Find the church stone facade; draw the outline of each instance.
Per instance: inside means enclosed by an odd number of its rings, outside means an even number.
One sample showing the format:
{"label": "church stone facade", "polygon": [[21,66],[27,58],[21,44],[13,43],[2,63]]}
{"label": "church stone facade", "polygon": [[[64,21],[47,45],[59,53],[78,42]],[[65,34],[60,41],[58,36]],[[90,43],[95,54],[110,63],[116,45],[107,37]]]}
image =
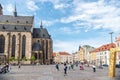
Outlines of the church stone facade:
{"label": "church stone facade", "polygon": [[[5,63],[10,62],[10,58],[13,58],[18,61],[12,61],[17,63],[22,62],[24,64],[31,64],[31,60],[34,56],[34,63],[47,64],[48,64],[52,63],[52,59],[53,45],[51,37],[48,32],[46,28],[43,28],[42,23],[42,21],[40,27],[41,28],[34,28],[34,16],[18,16],[17,13],[16,8],[15,6],[14,15],[3,15],[3,9],[0,3],[0,58],[1,62],[0,63]],[[27,60],[24,60],[25,59]]]}

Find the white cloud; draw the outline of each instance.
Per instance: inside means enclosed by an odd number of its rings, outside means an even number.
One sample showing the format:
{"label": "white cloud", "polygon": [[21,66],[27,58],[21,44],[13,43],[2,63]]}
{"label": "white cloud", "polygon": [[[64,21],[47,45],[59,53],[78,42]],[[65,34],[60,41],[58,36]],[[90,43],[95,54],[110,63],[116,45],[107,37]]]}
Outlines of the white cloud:
{"label": "white cloud", "polygon": [[80,30],[76,28],[74,29],[73,29],[69,27],[62,27],[59,29],[62,34],[76,34],[80,33]]}
{"label": "white cloud", "polygon": [[54,7],[56,9],[63,9],[69,7],[69,5],[67,4],[55,4]]}
{"label": "white cloud", "polygon": [[62,0],[39,0],[41,3],[50,2],[53,4],[54,9],[61,10],[62,10],[69,7],[71,5],[66,2],[68,1]]}
{"label": "white cloud", "polygon": [[[59,40],[58,41],[54,41],[53,46],[54,46],[54,50],[55,50],[55,52],[59,52],[59,51],[65,51],[70,53],[72,53],[72,52],[77,50],[77,47],[79,44],[78,45],[75,43],[74,42],[69,42],[69,41],[59,41]],[[77,45],[77,46],[76,46]]]}
{"label": "white cloud", "polygon": [[50,26],[54,24],[54,21],[42,20],[43,24],[43,25],[48,26]]}
{"label": "white cloud", "polygon": [[8,4],[7,6],[6,4],[6,12],[10,13],[14,11],[14,6],[12,4]]}
{"label": "white cloud", "polygon": [[[77,22],[76,26],[78,25],[79,27],[81,23],[83,25],[81,26],[86,26],[86,28],[89,27],[92,29],[100,29],[98,28],[108,29],[113,31],[118,32],[120,31],[120,14],[119,16],[120,8],[118,7],[117,7],[111,3],[112,4],[107,4],[103,1],[105,0],[100,0],[97,2],[83,2],[77,1],[75,0],[73,3],[75,7],[72,11],[74,13],[68,17],[61,18],[60,22],[61,21],[63,23],[70,23],[75,22],[79,20],[81,21]],[[115,4],[115,1],[114,2]],[[117,4],[117,1],[116,2]]]}
{"label": "white cloud", "polygon": [[[91,38],[91,39],[88,39],[86,40],[86,39],[83,40],[83,39],[78,39],[78,40],[71,41],[69,40],[69,41],[65,41],[63,40],[63,41],[60,41],[60,40],[54,40],[53,46],[54,45],[54,52],[59,52],[59,51],[66,51],[70,53],[72,53],[78,51],[78,47],[79,47],[79,45],[83,46],[82,45],[90,45],[97,48],[97,47],[100,47],[101,45],[103,45],[103,44],[107,44],[109,41],[108,41],[109,39],[108,37],[107,38],[106,37],[103,39],[103,37],[94,38],[95,39]],[[81,45],[81,44],[83,44]]]}
{"label": "white cloud", "polygon": [[28,9],[32,10],[30,11],[35,11],[39,9],[39,8],[35,3],[35,2],[31,0],[27,0],[26,4],[27,4]]}
{"label": "white cloud", "polygon": [[[43,26],[48,27],[53,25],[57,22],[59,21],[57,20],[50,20],[52,21],[48,20],[42,20],[42,21]],[[40,22],[41,24],[41,21],[39,21]]]}
{"label": "white cloud", "polygon": [[63,8],[65,6],[62,4],[58,4],[60,5],[55,5],[54,8],[56,9]]}

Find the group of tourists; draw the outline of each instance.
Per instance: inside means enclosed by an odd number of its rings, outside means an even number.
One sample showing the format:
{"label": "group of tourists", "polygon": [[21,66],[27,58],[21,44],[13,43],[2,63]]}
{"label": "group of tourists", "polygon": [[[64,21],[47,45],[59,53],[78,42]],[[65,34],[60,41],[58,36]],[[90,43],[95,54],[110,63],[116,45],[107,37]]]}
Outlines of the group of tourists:
{"label": "group of tourists", "polygon": [[0,73],[5,73],[10,72],[10,68],[11,70],[10,64],[7,63],[7,64],[1,67],[0,69]]}
{"label": "group of tourists", "polygon": [[[10,63],[6,63],[6,64],[0,67],[0,73],[4,74],[5,73],[10,72],[11,68],[11,64]],[[21,67],[21,63],[19,61],[18,66],[19,70]]]}
{"label": "group of tourists", "polygon": [[[67,70],[72,70],[70,69],[75,70],[74,67],[75,64],[77,68],[78,64],[69,63],[65,63],[63,64],[65,66],[63,68],[64,72],[64,76],[68,75],[67,74]],[[80,70],[84,70],[84,64],[82,63],[80,63],[79,68],[80,66]],[[96,72],[96,66],[94,65],[92,65],[93,72]],[[59,71],[59,63],[56,63],[55,68],[56,66],[57,71]],[[86,67],[89,67],[89,63],[88,66]]]}

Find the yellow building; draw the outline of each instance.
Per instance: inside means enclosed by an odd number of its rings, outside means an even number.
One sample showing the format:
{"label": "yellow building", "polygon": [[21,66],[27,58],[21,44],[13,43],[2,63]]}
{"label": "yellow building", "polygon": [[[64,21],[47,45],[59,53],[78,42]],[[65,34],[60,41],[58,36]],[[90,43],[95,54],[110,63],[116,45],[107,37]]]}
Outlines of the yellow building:
{"label": "yellow building", "polygon": [[97,49],[90,51],[90,63],[95,64],[96,62],[96,58],[97,54],[96,56]]}
{"label": "yellow building", "polygon": [[85,52],[84,47],[83,49],[80,45],[78,53],[80,57],[79,56],[79,61],[84,62],[85,58]]}

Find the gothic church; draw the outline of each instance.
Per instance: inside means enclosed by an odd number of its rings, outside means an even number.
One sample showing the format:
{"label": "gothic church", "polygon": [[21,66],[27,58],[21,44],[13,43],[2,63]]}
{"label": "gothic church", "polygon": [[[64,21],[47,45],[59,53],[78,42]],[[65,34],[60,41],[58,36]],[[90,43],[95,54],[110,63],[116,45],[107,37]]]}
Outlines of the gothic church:
{"label": "gothic church", "polygon": [[[53,44],[51,37],[48,32],[46,28],[43,28],[42,23],[42,21],[40,27],[41,28],[34,28],[34,16],[21,16],[17,15],[16,5],[13,14],[14,15],[3,15],[3,9],[0,3],[0,62],[1,60],[0,64],[4,62],[4,63],[9,62],[11,57],[15,59],[13,62],[17,63],[22,62],[22,64],[31,64],[31,57],[34,57],[35,61],[35,63],[46,64],[50,64],[52,62]],[[23,62],[23,59],[27,59],[25,60]]]}

